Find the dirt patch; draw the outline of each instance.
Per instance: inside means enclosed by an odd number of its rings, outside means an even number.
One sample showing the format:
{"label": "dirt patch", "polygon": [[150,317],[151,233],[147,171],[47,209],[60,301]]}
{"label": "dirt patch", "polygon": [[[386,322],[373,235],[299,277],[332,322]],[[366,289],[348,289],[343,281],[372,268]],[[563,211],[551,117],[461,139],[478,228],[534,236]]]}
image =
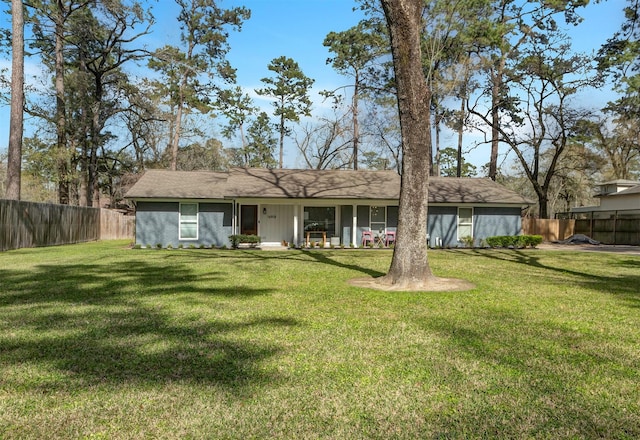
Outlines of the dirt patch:
{"label": "dirt patch", "polygon": [[379,278],[374,278],[367,277],[363,278],[357,278],[349,280],[348,283],[353,286],[386,291],[414,291],[437,292],[464,291],[474,289],[475,285],[465,280],[449,278],[439,278],[435,277],[425,281],[409,283],[396,284],[386,281],[383,277]]}

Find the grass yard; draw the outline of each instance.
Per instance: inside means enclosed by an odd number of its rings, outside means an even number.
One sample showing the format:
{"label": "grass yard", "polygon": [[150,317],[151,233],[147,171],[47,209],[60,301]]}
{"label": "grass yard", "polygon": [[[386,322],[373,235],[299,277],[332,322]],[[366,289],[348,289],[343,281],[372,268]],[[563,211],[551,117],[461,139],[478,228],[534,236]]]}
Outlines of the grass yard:
{"label": "grass yard", "polygon": [[534,250],[512,251],[430,251],[431,267],[438,276],[469,279],[477,286],[473,291],[441,293],[391,293],[348,286],[347,279],[384,274],[390,262],[391,251],[293,251],[131,250],[121,241],[13,251],[0,253],[0,439],[106,438],[322,439],[531,438],[640,438],[640,256]]}

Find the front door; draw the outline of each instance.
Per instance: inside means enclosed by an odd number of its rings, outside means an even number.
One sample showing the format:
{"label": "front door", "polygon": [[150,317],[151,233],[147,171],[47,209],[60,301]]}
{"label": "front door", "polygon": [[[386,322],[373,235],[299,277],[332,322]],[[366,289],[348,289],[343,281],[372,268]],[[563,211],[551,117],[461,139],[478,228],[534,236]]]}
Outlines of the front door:
{"label": "front door", "polygon": [[258,209],[257,205],[242,205],[240,213],[240,222],[241,226],[240,231],[241,234],[250,235],[257,235],[258,219],[257,220]]}

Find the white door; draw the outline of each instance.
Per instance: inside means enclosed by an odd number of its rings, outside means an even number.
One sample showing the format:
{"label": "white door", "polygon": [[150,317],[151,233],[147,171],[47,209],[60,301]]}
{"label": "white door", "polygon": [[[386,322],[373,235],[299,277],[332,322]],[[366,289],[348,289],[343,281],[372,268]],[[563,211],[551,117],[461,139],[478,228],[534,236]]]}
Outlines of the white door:
{"label": "white door", "polygon": [[273,245],[280,245],[284,241],[290,242],[293,238],[294,224],[294,210],[292,205],[261,205],[260,210],[260,232],[262,244],[266,246]]}

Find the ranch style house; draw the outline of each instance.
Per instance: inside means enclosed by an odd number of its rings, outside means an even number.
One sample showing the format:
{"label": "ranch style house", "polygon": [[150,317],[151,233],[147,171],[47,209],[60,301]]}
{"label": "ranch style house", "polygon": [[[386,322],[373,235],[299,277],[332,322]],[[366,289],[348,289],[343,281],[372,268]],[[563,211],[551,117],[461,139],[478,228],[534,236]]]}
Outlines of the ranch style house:
{"label": "ranch style house", "polygon": [[[236,234],[260,235],[262,247],[277,246],[284,244],[302,245],[310,241],[357,247],[369,244],[368,240],[377,238],[380,245],[390,245],[398,224],[398,206],[401,177],[394,171],[362,171],[235,168],[225,172],[148,170],[125,196],[134,202],[136,210],[136,244],[143,246],[230,246],[229,236]],[[505,235],[521,234],[521,211],[532,203],[520,195],[487,178],[464,178],[430,177],[429,184],[427,233],[430,247],[457,247],[473,238],[476,245],[488,236]]]}

